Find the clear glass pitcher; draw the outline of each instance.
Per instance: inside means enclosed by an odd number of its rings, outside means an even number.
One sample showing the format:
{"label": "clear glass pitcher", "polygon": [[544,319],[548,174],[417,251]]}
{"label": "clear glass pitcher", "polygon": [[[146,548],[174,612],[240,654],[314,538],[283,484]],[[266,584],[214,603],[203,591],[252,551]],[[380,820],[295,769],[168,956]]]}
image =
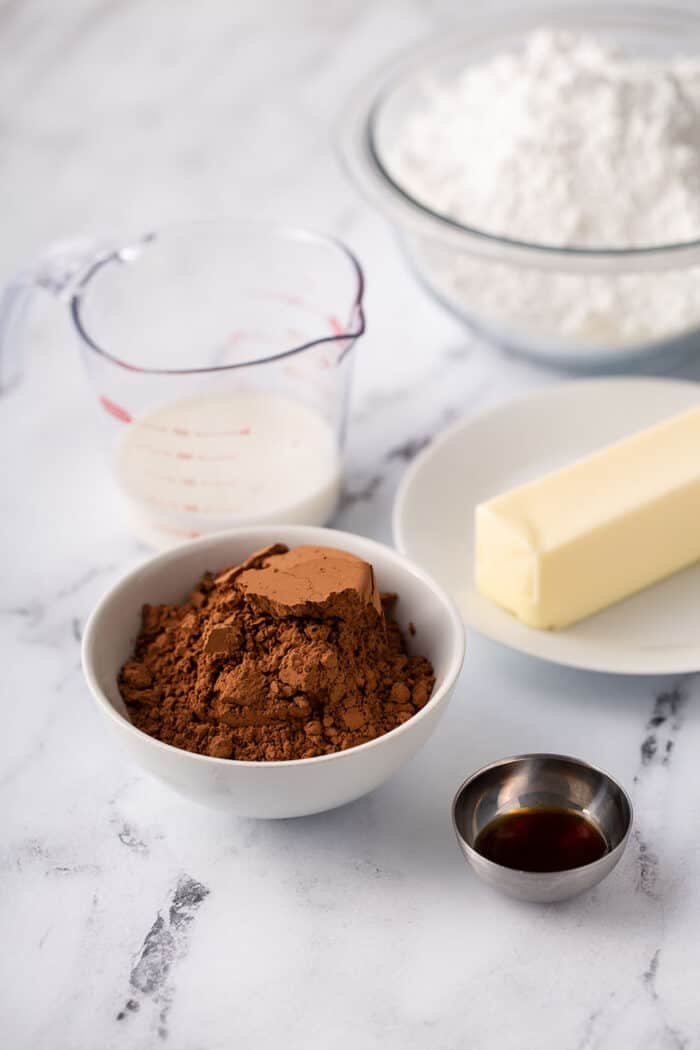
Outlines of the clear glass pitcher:
{"label": "clear glass pitcher", "polygon": [[324,524],[336,510],[341,480],[341,454],[346,424],[353,346],[364,331],[362,270],[352,254],[339,241],[307,231],[231,220],[192,222],[145,234],[119,246],[83,242],[57,247],[5,290],[0,311],[0,354],[4,386],[18,376],[22,345],[22,324],[35,287],[51,290],[68,303],[77,339],[99,407],[111,461],[134,534],[151,546],[161,547],[235,524],[262,522]]}

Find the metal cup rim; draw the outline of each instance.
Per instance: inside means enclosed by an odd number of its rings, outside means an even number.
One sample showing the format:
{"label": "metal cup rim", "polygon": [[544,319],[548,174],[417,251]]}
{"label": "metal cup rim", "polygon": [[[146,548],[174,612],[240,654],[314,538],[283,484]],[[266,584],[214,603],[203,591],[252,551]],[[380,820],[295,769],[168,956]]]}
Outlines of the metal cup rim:
{"label": "metal cup rim", "polygon": [[[610,858],[614,857],[616,863],[626,847],[634,821],[634,808],[629,794],[617,778],[601,767],[575,756],[552,752],[531,752],[508,756],[495,760],[480,767],[467,777],[459,786],[453,798],[451,809],[452,824],[459,844],[468,858],[478,858],[479,863],[494,871],[508,871],[525,876],[535,881],[549,879],[554,876],[577,872],[592,871],[597,866],[608,866]],[[564,761],[590,770],[609,781],[620,792],[628,808],[625,832],[619,842],[601,857],[587,864],[548,872],[535,872],[524,869],[510,868],[493,861],[481,853],[464,837],[457,821],[456,812],[458,803],[464,790],[481,776],[495,768],[532,759]]]}

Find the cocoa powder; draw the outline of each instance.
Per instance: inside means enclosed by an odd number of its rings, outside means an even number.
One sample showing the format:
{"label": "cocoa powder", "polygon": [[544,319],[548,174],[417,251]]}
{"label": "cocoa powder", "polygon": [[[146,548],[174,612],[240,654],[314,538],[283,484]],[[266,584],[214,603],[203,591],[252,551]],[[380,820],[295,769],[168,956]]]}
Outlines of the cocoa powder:
{"label": "cocoa powder", "polygon": [[143,606],[141,628],[132,657],[120,671],[119,687],[132,723],[152,736],[183,749],[221,758],[261,761],[307,758],[353,747],[388,732],[415,714],[428,701],[434,686],[433,668],[426,658],[408,654],[399,628],[390,613],[397,596],[379,594],[371,565],[346,552],[331,548],[273,545],[215,576],[207,573],[182,605]]}

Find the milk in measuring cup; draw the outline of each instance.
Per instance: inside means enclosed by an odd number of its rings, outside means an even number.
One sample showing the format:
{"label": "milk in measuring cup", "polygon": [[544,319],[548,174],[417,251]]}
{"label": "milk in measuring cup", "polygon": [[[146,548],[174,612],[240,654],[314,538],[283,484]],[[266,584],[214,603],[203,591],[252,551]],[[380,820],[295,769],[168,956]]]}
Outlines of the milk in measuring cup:
{"label": "milk in measuring cup", "polygon": [[129,424],[118,452],[117,473],[119,486],[125,498],[132,530],[138,538],[154,547],[164,547],[201,534],[234,525],[267,522],[324,524],[334,512],[340,490],[341,468],[335,433],[324,419],[302,403],[268,392],[238,392],[218,395],[208,394],[169,404]]}

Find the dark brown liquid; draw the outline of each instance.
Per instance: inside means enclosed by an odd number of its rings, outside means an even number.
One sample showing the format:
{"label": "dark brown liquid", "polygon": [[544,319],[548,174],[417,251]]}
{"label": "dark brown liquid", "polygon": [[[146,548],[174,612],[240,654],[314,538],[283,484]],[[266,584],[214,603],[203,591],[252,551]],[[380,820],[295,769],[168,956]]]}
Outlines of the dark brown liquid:
{"label": "dark brown liquid", "polygon": [[602,833],[587,819],[577,812],[557,807],[542,806],[518,809],[497,817],[480,832],[475,841],[475,849],[486,858],[506,867],[523,871],[538,872],[563,871],[584,865],[599,859],[609,850]]}

